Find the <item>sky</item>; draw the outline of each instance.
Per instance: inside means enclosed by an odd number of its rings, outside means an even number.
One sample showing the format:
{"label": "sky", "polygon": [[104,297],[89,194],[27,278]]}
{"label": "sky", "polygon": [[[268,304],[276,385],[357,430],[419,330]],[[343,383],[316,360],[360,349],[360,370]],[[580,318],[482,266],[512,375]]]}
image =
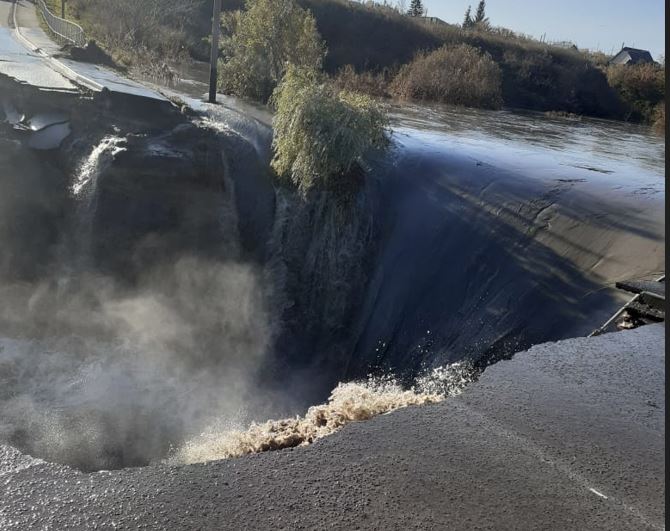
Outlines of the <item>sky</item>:
{"label": "sky", "polygon": [[[581,48],[617,53],[623,43],[628,46],[650,50],[655,59],[665,54],[665,0],[487,0],[486,13],[493,25],[504,27],[539,38],[546,33],[546,41],[571,41]],[[447,22],[460,24],[469,3],[474,14],[479,0],[422,0],[428,11],[428,16],[440,17]]]}

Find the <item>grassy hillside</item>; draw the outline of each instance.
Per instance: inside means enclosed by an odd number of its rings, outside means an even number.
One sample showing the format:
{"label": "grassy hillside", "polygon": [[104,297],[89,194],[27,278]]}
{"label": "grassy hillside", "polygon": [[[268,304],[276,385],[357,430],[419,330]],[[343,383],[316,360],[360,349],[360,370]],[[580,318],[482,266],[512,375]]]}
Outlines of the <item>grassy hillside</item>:
{"label": "grassy hillside", "polygon": [[[657,113],[659,89],[664,94],[664,86],[655,88],[653,101],[644,101],[644,93],[632,95],[628,85],[621,82],[621,76],[608,76],[604,56],[551,46],[500,28],[490,28],[486,31],[464,30],[458,25],[431,25],[422,20],[404,16],[387,7],[343,0],[295,0],[314,14],[318,29],[328,49],[324,64],[325,72],[337,77],[339,85],[377,95],[391,96],[390,86],[400,69],[424,52],[434,51],[445,45],[467,44],[490,56],[500,69],[501,96],[504,106],[544,111],[558,111],[608,118],[650,121]],[[206,60],[208,56],[207,41],[211,17],[211,0],[91,0],[69,0],[68,15],[81,23],[87,32],[123,63],[140,62],[155,63],[159,60],[190,58]],[[242,8],[245,0],[223,0],[224,11]]]}
{"label": "grassy hillside", "polygon": [[353,65],[356,70],[380,70],[386,67],[398,66],[411,60],[418,51],[438,48],[444,42],[439,36],[427,30],[426,26],[408,17],[400,16],[393,10],[382,7],[372,7],[359,3],[346,0],[297,0],[301,6],[310,10],[316,18],[318,30],[327,44],[328,52],[324,66],[327,72],[334,73],[345,65]]}
{"label": "grassy hillside", "polygon": [[326,58],[325,69],[333,74],[346,65],[352,65],[357,72],[369,71],[381,73],[389,69],[393,72],[420,52],[434,50],[445,44],[469,44],[489,54],[500,66],[502,73],[502,96],[505,105],[542,111],[553,110],[611,118],[621,118],[625,111],[615,92],[609,86],[606,75],[595,64],[591,57],[578,51],[551,46],[502,30],[483,32],[466,31],[455,25],[430,25],[420,20],[402,16],[393,10],[382,6],[372,7],[344,0],[298,0],[301,5],[310,9],[316,17],[318,29],[326,42],[329,52]]}

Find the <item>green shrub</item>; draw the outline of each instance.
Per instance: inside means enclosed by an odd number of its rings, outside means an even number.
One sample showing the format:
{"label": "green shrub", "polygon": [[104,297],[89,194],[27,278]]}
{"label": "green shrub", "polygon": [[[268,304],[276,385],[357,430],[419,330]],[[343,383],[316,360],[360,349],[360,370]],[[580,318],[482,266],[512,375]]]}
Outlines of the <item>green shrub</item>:
{"label": "green shrub", "polygon": [[320,69],[325,53],[325,48],[316,29],[315,20],[309,12],[297,6],[293,0],[246,0],[246,10],[227,13],[223,15],[223,24],[228,37],[222,40],[222,58],[219,79],[220,88],[227,93],[266,102],[282,78],[288,63],[303,67]]}
{"label": "green shrub", "polygon": [[402,99],[434,101],[474,107],[498,108],[502,105],[501,88],[501,70],[490,56],[469,45],[462,44],[443,47],[431,53],[420,52],[412,62],[402,68],[391,86],[391,94]]}
{"label": "green shrub", "polygon": [[628,109],[628,118],[636,121],[653,122],[655,109],[660,102],[664,101],[665,95],[665,68],[655,64],[639,64],[637,65],[612,65],[607,68],[607,78],[609,83],[617,92]]}
{"label": "green shrub", "polygon": [[304,194],[315,188],[347,192],[355,184],[357,171],[362,157],[372,148],[386,146],[388,119],[379,104],[367,96],[338,90],[324,82],[320,74],[315,71],[290,65],[283,80],[274,93],[272,102],[276,108],[273,143],[274,155],[272,166],[277,174],[290,180]]}

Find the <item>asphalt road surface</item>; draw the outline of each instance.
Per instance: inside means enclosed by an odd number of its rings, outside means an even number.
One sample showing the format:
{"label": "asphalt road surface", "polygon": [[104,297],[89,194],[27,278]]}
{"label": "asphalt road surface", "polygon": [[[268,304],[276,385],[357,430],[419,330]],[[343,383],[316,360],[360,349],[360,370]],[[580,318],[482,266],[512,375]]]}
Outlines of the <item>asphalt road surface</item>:
{"label": "asphalt road surface", "polygon": [[12,2],[5,0],[0,0],[0,74],[16,80],[23,84],[31,85],[46,90],[72,92],[76,91],[76,87],[67,79],[50,68],[44,58],[38,54],[27,49],[17,38],[13,29],[13,15]]}
{"label": "asphalt road surface", "polygon": [[433,406],[409,408],[346,427],[342,431],[311,446],[212,463],[172,468],[164,466],[87,474],[32,459],[4,446],[0,451],[0,529],[399,529],[664,529],[664,325],[653,325],[630,331],[537,346],[491,368],[462,395]]}

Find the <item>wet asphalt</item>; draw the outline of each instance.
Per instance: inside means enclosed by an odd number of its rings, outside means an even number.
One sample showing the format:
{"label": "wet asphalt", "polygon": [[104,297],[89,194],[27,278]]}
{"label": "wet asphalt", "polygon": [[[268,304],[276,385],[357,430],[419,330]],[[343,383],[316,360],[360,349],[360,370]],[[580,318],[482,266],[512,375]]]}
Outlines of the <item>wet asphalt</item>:
{"label": "wet asphalt", "polygon": [[62,466],[36,461],[4,446],[0,452],[0,529],[492,529],[662,529],[664,525],[664,325],[653,325],[630,331],[540,345],[492,367],[462,395],[433,406],[409,408],[346,427],[342,431],[311,446],[212,463],[172,468],[163,466],[84,474]]}

